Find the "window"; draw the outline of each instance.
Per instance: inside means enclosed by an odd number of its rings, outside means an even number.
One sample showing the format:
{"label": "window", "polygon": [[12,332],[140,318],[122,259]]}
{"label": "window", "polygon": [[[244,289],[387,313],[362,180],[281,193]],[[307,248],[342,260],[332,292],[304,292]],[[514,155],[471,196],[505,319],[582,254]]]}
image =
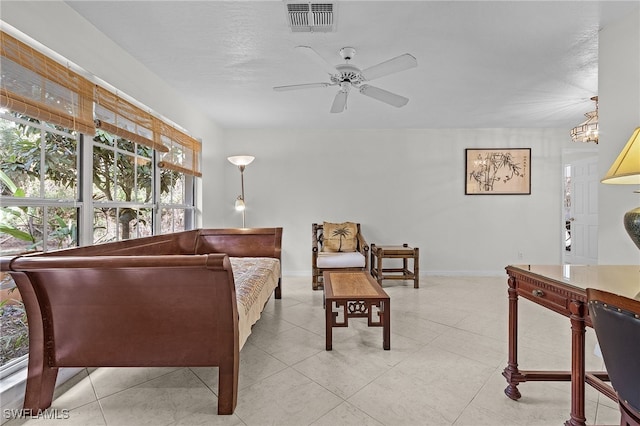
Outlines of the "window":
{"label": "window", "polygon": [[0,211],[0,229],[3,254],[24,252],[37,250],[42,251],[77,246],[78,202],[78,144],[75,135],[62,128],[17,114],[3,114],[0,120],[0,130],[2,139],[0,145],[0,161],[2,204]]}
{"label": "window", "polygon": [[176,232],[188,229],[194,228],[194,215],[195,211],[194,202],[194,176],[169,169],[162,169],[160,173],[160,217],[160,233],[165,233]]}
{"label": "window", "polygon": [[[0,30],[0,68],[2,72],[0,79],[0,255],[67,248],[83,244],[100,243],[193,229],[195,213],[194,178],[199,175],[200,143],[175,126],[152,114],[149,110],[106,89],[69,68]],[[0,289],[4,297],[0,300],[0,378],[24,367],[28,344],[26,317],[13,281],[8,274],[0,272]]]}
{"label": "window", "polygon": [[[65,248],[76,246],[78,239],[78,215],[80,206],[78,198],[78,144],[76,135],[63,128],[18,114],[3,113],[0,117],[0,192],[3,196],[0,211],[0,254],[5,255]],[[28,351],[28,336],[25,310],[15,284],[8,273],[0,272],[0,288],[3,296],[0,302],[1,328],[0,337],[0,366],[9,365],[8,369],[0,368],[0,376],[13,372],[22,362]]]}
{"label": "window", "polygon": [[98,243],[153,235],[153,186],[154,172],[153,161],[154,149],[111,134],[98,128],[92,144],[93,154],[93,189],[92,193],[93,207],[93,242]]}
{"label": "window", "polygon": [[[93,138],[20,114],[6,112],[0,115],[0,189],[2,196],[2,206],[0,210],[0,241],[2,255],[9,255],[33,251],[45,251],[76,246],[82,233],[90,233],[93,244],[192,229],[194,222],[194,178],[191,174],[169,168],[155,167],[158,150],[96,128]],[[10,291],[0,307],[2,318],[0,366],[28,352],[28,339],[24,312],[19,293],[12,290],[15,285],[8,274],[0,274],[0,289]],[[82,174],[80,163],[81,146],[91,151],[91,170]],[[80,189],[84,186],[81,176],[91,176],[89,200],[82,200]],[[79,227],[79,220],[85,208],[93,212],[93,222]]]}

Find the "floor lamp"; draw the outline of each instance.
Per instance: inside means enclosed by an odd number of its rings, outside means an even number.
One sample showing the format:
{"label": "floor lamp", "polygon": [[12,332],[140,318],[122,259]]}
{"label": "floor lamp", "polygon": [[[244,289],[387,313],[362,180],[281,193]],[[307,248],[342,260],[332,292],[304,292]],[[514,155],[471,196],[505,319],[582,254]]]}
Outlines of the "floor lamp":
{"label": "floor lamp", "polygon": [[[640,127],[637,127],[619,155],[616,159],[606,175],[601,181],[602,183],[615,184],[629,184],[640,185]],[[640,206],[627,212],[624,217],[624,224],[628,234],[640,250]]]}
{"label": "floor lamp", "polygon": [[231,156],[227,158],[229,162],[238,167],[240,171],[241,175],[241,195],[238,196],[235,202],[235,209],[242,212],[242,227],[245,228],[245,214],[246,206],[245,201],[244,184],[244,180],[243,175],[245,167],[251,163],[255,158],[255,157],[247,155],[239,155],[237,156]]}

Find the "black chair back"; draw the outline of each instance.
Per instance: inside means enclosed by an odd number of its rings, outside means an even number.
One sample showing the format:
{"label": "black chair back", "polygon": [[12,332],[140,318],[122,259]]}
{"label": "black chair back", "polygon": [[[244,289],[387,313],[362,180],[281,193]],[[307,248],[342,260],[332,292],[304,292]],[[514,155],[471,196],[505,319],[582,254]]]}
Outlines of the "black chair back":
{"label": "black chair back", "polygon": [[621,425],[640,425],[640,300],[631,299],[596,289],[587,289],[589,315],[596,333],[605,364],[612,386],[618,395],[622,417]]}

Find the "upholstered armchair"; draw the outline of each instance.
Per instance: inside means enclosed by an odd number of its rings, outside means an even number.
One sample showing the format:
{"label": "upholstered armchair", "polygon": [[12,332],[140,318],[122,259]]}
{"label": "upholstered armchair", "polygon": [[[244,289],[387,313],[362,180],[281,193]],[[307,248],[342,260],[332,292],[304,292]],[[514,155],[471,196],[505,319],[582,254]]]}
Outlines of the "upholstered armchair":
{"label": "upholstered armchair", "polygon": [[369,253],[369,246],[361,233],[360,224],[351,222],[335,223],[324,222],[320,224],[312,223],[312,286],[314,291],[323,286],[322,272],[329,270],[350,271],[368,271]]}

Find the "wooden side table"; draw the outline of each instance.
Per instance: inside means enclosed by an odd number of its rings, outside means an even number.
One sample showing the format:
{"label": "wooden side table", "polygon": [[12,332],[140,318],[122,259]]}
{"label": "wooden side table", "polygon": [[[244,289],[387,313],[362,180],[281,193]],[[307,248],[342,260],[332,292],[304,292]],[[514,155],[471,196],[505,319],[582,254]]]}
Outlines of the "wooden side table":
{"label": "wooden side table", "polygon": [[[406,243],[401,246],[384,245],[386,246],[377,246],[371,243],[371,274],[381,286],[384,279],[409,280],[414,280],[414,288],[419,288],[419,249],[410,247]],[[402,259],[403,264],[401,268],[383,268],[383,258],[395,258]],[[413,270],[409,270],[408,265],[408,259],[413,259]]]}

